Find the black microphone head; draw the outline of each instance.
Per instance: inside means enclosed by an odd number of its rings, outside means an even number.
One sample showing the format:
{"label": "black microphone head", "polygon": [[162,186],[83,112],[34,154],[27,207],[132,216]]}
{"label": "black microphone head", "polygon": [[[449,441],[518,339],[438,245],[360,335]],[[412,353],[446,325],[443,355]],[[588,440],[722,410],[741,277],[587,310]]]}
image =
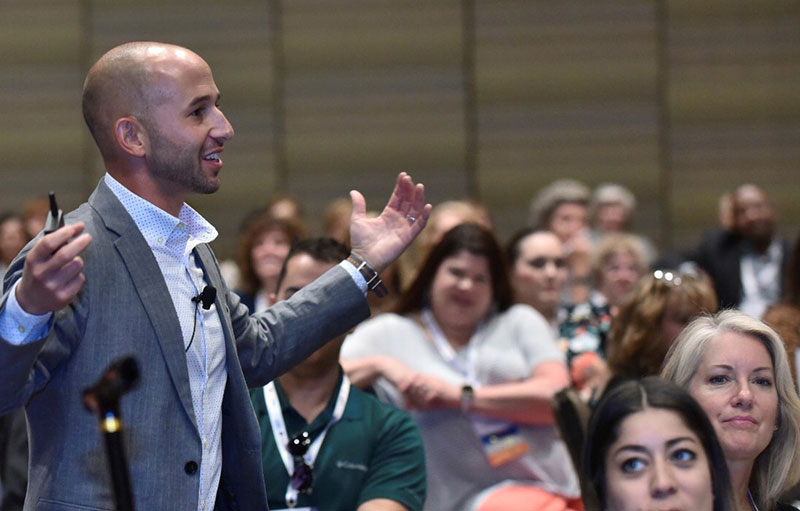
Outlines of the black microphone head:
{"label": "black microphone head", "polygon": [[209,310],[215,300],[216,296],[216,288],[210,285],[206,285],[202,291],[200,296],[200,300],[202,303],[204,309]]}

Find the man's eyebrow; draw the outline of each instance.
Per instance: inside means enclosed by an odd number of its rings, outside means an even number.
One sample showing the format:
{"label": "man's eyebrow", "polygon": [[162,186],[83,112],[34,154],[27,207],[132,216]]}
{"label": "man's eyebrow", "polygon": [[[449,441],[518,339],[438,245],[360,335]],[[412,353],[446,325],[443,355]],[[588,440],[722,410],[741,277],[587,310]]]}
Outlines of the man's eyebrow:
{"label": "man's eyebrow", "polygon": [[220,94],[215,95],[217,96],[207,95],[199,96],[194,98],[188,106],[188,108],[192,108],[201,104],[211,102],[215,103],[220,100],[221,96]]}

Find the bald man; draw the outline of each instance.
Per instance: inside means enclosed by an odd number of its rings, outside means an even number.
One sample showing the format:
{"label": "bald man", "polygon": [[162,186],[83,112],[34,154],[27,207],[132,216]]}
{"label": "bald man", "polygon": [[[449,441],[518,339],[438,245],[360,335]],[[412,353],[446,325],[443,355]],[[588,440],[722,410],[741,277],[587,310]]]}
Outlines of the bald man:
{"label": "bald man", "polygon": [[[352,255],[287,301],[252,317],[220,276],[218,264],[208,245],[218,232],[185,202],[195,193],[213,193],[220,187],[224,145],[235,133],[219,106],[220,95],[208,64],[194,52],[178,46],[139,41],[112,48],[90,69],[84,85],[83,113],[108,170],[87,202],[66,216],[66,226],[33,240],[9,267],[0,304],[0,413],[25,404],[30,434],[29,488],[24,509],[112,509],[116,506],[96,419],[82,409],[80,395],[113,359],[131,354],[140,361],[140,385],[122,399],[122,415],[126,421],[125,440],[136,508],[147,510],[184,509],[267,509],[260,459],[259,431],[246,389],[264,385],[367,316],[366,290],[380,290],[377,274],[399,255],[425,225],[431,206],[424,203],[424,188],[401,173],[386,208],[378,218],[366,218],[364,197],[351,191],[354,211],[351,220]],[[197,300],[203,288],[216,288],[216,299]]]}
{"label": "bald man", "polygon": [[768,307],[777,302],[780,297],[782,284],[790,253],[790,243],[778,234],[776,227],[777,216],[774,208],[765,191],[759,186],[752,184],[740,185],[731,195],[732,217],[733,224],[731,231],[721,231],[707,237],[691,257],[709,274],[714,284],[721,308],[733,307],[759,318],[764,314]]}

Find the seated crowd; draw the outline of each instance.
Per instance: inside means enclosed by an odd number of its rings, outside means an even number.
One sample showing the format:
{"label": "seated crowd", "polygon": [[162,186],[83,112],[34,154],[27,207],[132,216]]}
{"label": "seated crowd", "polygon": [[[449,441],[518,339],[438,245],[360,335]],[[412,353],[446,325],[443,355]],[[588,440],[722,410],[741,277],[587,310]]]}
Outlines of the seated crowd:
{"label": "seated crowd", "polygon": [[[575,180],[559,180],[542,189],[532,200],[530,219],[503,246],[494,231],[490,211],[474,201],[451,200],[435,207],[424,231],[407,252],[381,275],[392,291],[389,297],[370,302],[373,316],[347,334],[333,340],[273,383],[250,392],[261,428],[264,476],[271,509],[481,511],[555,511],[663,509],[710,511],[781,511],[798,509],[800,474],[800,405],[797,374],[800,344],[800,237],[793,246],[777,233],[775,211],[763,189],[748,183],[726,194],[725,223],[709,231],[695,249],[659,255],[650,240],[631,231],[636,203],[632,193],[618,184],[603,184],[593,191]],[[226,274],[253,313],[287,298],[347,256],[349,202],[335,201],[326,215],[324,238],[309,238],[301,204],[282,196],[247,219],[240,232],[239,257]],[[582,444],[566,445],[552,405],[555,395],[567,388],[592,412]],[[24,432],[7,417],[0,418],[0,481],[10,510],[19,491],[7,470],[18,465]],[[0,222],[0,272],[30,236],[17,215],[5,214]]]}

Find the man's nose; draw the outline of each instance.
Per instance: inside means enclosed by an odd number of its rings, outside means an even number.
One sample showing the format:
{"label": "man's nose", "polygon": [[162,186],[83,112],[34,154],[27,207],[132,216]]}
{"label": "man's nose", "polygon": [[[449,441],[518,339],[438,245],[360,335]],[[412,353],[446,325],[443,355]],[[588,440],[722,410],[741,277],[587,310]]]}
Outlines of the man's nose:
{"label": "man's nose", "polygon": [[216,121],[216,125],[211,135],[215,139],[221,142],[224,142],[234,137],[234,130],[231,124],[221,110],[218,110],[218,117]]}

